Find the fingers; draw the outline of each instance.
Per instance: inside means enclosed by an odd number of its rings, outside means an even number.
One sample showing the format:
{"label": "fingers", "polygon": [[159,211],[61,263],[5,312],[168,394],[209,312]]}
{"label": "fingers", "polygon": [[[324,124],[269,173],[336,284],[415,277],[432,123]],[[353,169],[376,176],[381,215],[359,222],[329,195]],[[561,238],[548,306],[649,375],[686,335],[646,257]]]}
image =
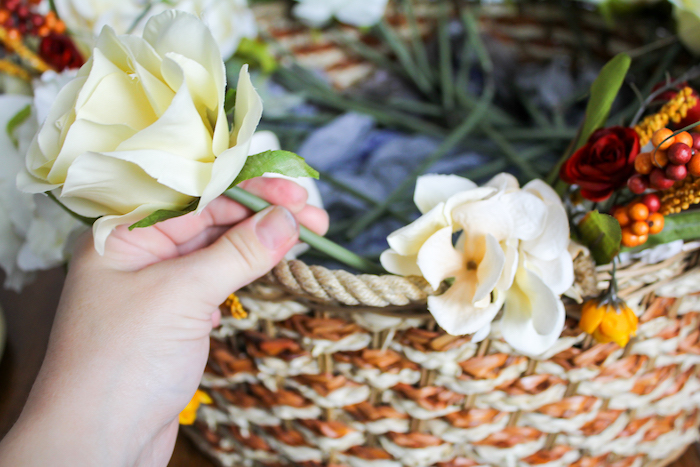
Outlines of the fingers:
{"label": "fingers", "polygon": [[242,182],[239,186],[249,192],[266,200],[271,204],[284,206],[293,213],[301,211],[306,205],[308,194],[306,190],[298,184],[290,180],[275,178],[259,177]]}
{"label": "fingers", "polygon": [[325,235],[329,227],[329,217],[327,212],[323,209],[308,205],[295,215],[300,224],[306,227],[312,231],[320,235]]}
{"label": "fingers", "polygon": [[271,206],[227,231],[217,240],[206,248],[200,249],[180,258],[158,264],[154,267],[176,268],[181,272],[186,284],[194,285],[194,292],[214,307],[218,306],[231,292],[244,286],[265,274],[281,260],[286,252],[295,244],[298,238],[298,223],[289,210],[279,206]]}

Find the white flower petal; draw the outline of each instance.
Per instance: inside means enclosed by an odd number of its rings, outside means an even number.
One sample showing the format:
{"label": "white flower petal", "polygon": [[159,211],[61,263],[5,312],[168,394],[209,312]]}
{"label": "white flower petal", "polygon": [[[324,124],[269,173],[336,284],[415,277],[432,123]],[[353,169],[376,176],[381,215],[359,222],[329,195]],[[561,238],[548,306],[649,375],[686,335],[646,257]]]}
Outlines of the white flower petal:
{"label": "white flower petal", "polygon": [[539,198],[533,194],[521,191],[506,193],[498,199],[506,205],[513,219],[514,228],[513,233],[514,237],[523,240],[531,240],[539,236],[544,230],[547,217],[547,208],[544,202]]}
{"label": "white flower petal", "polygon": [[482,200],[461,204],[452,210],[452,217],[455,223],[462,228],[470,235],[477,236],[488,234],[492,235],[500,242],[515,235],[514,229],[516,225],[511,214],[509,207],[497,199],[490,198]]}
{"label": "white flower petal", "polygon": [[335,15],[338,20],[343,23],[359,27],[366,27],[374,25],[381,19],[384,14],[388,0],[367,0],[361,1],[356,0],[352,1],[345,1]]}
{"label": "white flower petal", "polygon": [[476,343],[478,343],[489,337],[491,330],[491,323],[488,323],[488,324],[484,326],[475,333],[474,333],[472,337],[471,342]]}
{"label": "white flower petal", "polygon": [[93,226],[93,230],[94,244],[97,251],[100,255],[104,255],[106,241],[111,232],[117,227],[121,225],[130,225],[146,217],[160,208],[158,205],[141,205],[131,212],[121,215],[112,215],[104,216],[96,220]]}
{"label": "white flower petal", "polygon": [[550,331],[546,333],[540,333],[535,329],[531,315],[526,308],[519,305],[520,300],[511,301],[512,288],[506,300],[503,317],[498,323],[500,327],[503,337],[510,346],[525,355],[534,356],[540,355],[550,349],[557,341],[563,330],[566,316],[562,302],[558,299],[554,310],[549,309],[545,312],[553,324]]}
{"label": "white flower petal", "polygon": [[457,193],[451,196],[445,203],[445,215],[449,218],[455,210],[460,209],[460,206],[475,201],[483,200],[496,193],[496,189],[489,187],[478,187],[473,189]]}
{"label": "white flower petal", "polygon": [[492,321],[502,306],[502,300],[498,300],[494,303],[482,308],[469,304],[474,292],[473,283],[464,277],[457,277],[454,283],[443,295],[428,297],[428,308],[438,325],[448,333],[452,335],[463,335],[477,332]]}
{"label": "white flower petal", "polygon": [[401,255],[390,249],[383,252],[380,256],[380,263],[389,273],[405,276],[413,275],[418,276],[422,275],[421,271],[417,264],[417,255],[406,256]]}
{"label": "white flower petal", "polygon": [[565,253],[569,243],[570,234],[568,217],[562,205],[552,204],[547,205],[547,212],[545,226],[540,235],[530,240],[526,240],[522,242],[522,246],[523,250],[532,255],[540,258],[544,260],[552,260],[560,256]]}
{"label": "white flower petal", "polygon": [[482,186],[492,187],[496,189],[501,193],[505,193],[518,190],[519,188],[519,183],[517,179],[511,174],[503,172],[496,175],[490,180]]}
{"label": "white flower petal", "polygon": [[574,272],[573,261],[568,251],[563,251],[560,256],[549,261],[546,261],[539,258],[527,255],[526,258],[526,267],[535,271],[543,281],[552,291],[555,295],[560,295],[567,291],[574,283]]}
{"label": "white flower petal", "polygon": [[504,270],[506,259],[505,255],[498,241],[491,234],[487,234],[484,238],[485,244],[485,253],[477,269],[478,284],[473,301],[476,302],[488,297],[496,286]]}
{"label": "white flower petal", "polygon": [[389,246],[399,254],[404,255],[416,255],[426,240],[437,231],[448,225],[447,221],[443,213],[444,204],[439,204],[430,211],[417,219],[413,222],[401,228],[390,234],[387,238]]}
{"label": "white flower petal", "polygon": [[443,280],[450,277],[456,277],[465,268],[463,255],[455,249],[452,243],[452,228],[448,226],[438,231],[428,238],[420,249],[417,256],[417,264],[423,276],[434,289],[438,288]]}
{"label": "white flower petal", "polygon": [[537,196],[547,203],[562,205],[562,202],[560,197],[556,192],[550,185],[539,179],[536,179],[529,182],[523,187],[523,191],[529,192]]}
{"label": "white flower petal", "polygon": [[506,291],[512,286],[519,263],[519,256],[517,246],[518,240],[510,239],[505,241],[505,262],[502,274],[496,286],[499,290]]}
{"label": "white flower petal", "polygon": [[459,193],[477,188],[475,183],[463,177],[455,175],[429,174],[418,177],[414,194],[414,202],[423,215],[440,203],[446,202],[452,196]]}

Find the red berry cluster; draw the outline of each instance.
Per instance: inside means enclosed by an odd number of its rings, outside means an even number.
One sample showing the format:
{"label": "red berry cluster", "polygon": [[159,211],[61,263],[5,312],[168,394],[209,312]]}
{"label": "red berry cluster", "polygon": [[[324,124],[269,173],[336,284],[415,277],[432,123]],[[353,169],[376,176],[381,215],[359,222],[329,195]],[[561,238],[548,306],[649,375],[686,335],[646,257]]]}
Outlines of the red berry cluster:
{"label": "red berry cluster", "polygon": [[639,199],[633,201],[627,205],[614,208],[611,214],[616,218],[622,229],[622,245],[628,247],[635,247],[644,244],[648,239],[648,235],[652,235],[657,234],[663,230],[664,224],[664,216],[658,212],[661,206],[660,198],[655,193],[649,193]]}
{"label": "red berry cluster", "polygon": [[675,182],[684,179],[689,174],[700,177],[700,138],[700,134],[694,133],[682,132],[674,136],[671,130],[664,128],[653,133],[652,139],[655,149],[651,152],[640,153],[635,160],[634,165],[636,174],[629,178],[627,183],[629,190],[636,194],[641,194],[649,187],[659,190],[666,190],[672,187]]}
{"label": "red berry cluster", "polygon": [[0,25],[8,30],[8,35],[13,39],[18,39],[27,34],[40,37],[45,37],[52,33],[63,34],[66,28],[64,23],[58,19],[54,13],[50,12],[45,16],[33,11],[34,7],[42,1],[40,0],[0,0]]}

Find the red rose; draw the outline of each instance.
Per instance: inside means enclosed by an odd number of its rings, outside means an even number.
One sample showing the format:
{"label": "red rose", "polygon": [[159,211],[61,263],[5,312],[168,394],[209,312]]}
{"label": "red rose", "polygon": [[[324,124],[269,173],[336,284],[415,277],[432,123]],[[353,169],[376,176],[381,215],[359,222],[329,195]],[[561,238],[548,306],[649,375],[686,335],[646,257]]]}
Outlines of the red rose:
{"label": "red rose", "polygon": [[68,36],[61,34],[52,33],[42,39],[39,48],[39,56],[55,69],[61,71],[67,68],[79,68],[84,64],[84,60],[74,44]]}
{"label": "red rose", "polygon": [[631,128],[618,126],[598,130],[593,133],[586,144],[574,153],[561,168],[560,177],[566,183],[579,185],[583,197],[595,202],[606,200],[617,189],[625,186],[627,180],[634,172],[634,161],[640,150],[639,138],[636,132]]}

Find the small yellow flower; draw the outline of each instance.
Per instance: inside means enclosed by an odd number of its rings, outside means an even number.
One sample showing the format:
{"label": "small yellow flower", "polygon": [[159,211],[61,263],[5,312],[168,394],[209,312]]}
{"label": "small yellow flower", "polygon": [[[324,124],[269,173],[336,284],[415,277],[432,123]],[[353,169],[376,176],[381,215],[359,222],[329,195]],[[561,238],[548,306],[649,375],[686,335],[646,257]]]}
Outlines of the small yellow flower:
{"label": "small yellow flower", "polygon": [[195,421],[198,408],[202,404],[211,404],[212,400],[206,392],[198,389],[188,404],[179,415],[179,423],[182,425],[192,425]]}
{"label": "small yellow flower", "polygon": [[594,299],[586,301],[582,307],[581,318],[579,324],[580,329],[587,333],[592,334],[596,341],[603,343],[614,342],[622,347],[626,346],[631,336],[636,335],[638,321],[637,317],[631,309],[622,301],[617,301],[601,299]]}
{"label": "small yellow flower", "polygon": [[238,298],[233,292],[225,301],[222,306],[228,309],[232,317],[236,319],[245,319],[248,315],[246,311],[243,307]]}

